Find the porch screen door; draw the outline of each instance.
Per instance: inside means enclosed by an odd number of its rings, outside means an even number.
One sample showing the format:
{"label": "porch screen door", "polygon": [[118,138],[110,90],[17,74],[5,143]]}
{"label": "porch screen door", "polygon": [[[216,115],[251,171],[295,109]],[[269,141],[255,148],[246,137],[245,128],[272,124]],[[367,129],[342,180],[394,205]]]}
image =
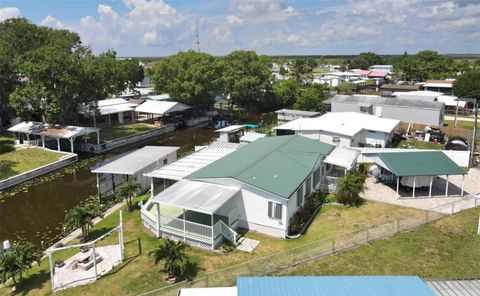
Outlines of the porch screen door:
{"label": "porch screen door", "polygon": [[231,210],[228,215],[228,220],[229,226],[233,224],[236,221],[237,217],[236,208],[235,208]]}

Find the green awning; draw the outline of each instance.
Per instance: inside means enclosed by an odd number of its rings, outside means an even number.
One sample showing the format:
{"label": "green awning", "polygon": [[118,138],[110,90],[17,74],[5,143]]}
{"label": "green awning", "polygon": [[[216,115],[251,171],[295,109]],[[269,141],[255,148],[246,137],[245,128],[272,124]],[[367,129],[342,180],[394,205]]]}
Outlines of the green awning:
{"label": "green awning", "polygon": [[387,167],[385,167],[397,176],[425,176],[448,175],[462,175],[466,172],[441,151],[413,151],[411,152],[400,152],[378,153],[379,158],[382,160]]}

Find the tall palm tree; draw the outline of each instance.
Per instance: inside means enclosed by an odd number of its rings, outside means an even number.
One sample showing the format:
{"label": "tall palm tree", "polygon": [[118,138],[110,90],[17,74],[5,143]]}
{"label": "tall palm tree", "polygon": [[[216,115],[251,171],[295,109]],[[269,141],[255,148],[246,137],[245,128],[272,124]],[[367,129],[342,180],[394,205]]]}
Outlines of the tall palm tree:
{"label": "tall palm tree", "polygon": [[22,274],[31,267],[32,263],[36,261],[39,265],[42,256],[42,252],[36,247],[32,244],[27,242],[28,243],[20,243],[14,246],[12,249],[0,254],[0,271],[1,281],[4,282],[11,277],[16,290],[17,286],[17,282],[16,277],[18,274],[20,282],[22,279]]}
{"label": "tall palm tree", "polygon": [[162,241],[158,248],[154,250],[149,253],[154,259],[155,265],[164,260],[164,270],[168,273],[169,277],[174,277],[179,280],[189,270],[187,270],[190,265],[190,260],[186,252],[189,247],[187,244],[181,241],[176,242],[167,239]]}
{"label": "tall palm tree", "polygon": [[65,223],[64,225],[67,231],[71,231],[80,227],[82,231],[82,236],[85,240],[88,236],[90,227],[93,226],[93,219],[98,216],[103,216],[103,207],[95,197],[91,197],[83,203],[74,207],[66,214],[65,219]]}
{"label": "tall palm tree", "polygon": [[116,191],[116,195],[119,200],[125,200],[127,204],[128,208],[128,210],[131,210],[132,203],[132,199],[137,195],[140,190],[140,184],[137,183],[129,179],[120,186]]}
{"label": "tall palm tree", "polygon": [[339,178],[337,184],[336,195],[339,202],[348,205],[357,205],[361,202],[359,194],[364,191],[364,185],[366,178],[365,174],[357,173],[348,174],[343,177]]}

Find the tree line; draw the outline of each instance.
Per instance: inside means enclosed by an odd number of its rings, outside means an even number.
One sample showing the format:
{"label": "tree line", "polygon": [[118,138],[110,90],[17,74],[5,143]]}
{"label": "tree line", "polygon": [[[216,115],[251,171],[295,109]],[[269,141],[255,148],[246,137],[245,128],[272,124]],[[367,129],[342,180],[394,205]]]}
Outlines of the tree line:
{"label": "tree line", "polygon": [[30,119],[32,114],[38,114],[38,120],[60,123],[73,123],[78,120],[78,104],[104,99],[110,95],[121,92],[128,88],[133,87],[139,81],[143,79],[143,70],[135,59],[118,60],[115,52],[111,50],[95,55],[88,46],[83,45],[78,34],[68,30],[60,30],[36,25],[24,18],[13,18],[0,22],[0,78],[0,116],[4,121],[9,117],[20,116],[25,119]]}
{"label": "tree line", "polygon": [[201,53],[193,51],[188,51],[176,54],[160,61],[147,71],[147,75],[151,77],[157,92],[168,93],[172,99],[201,109],[209,109],[214,105],[216,97],[226,98],[231,106],[235,105],[251,113],[266,112],[285,107],[292,107],[298,109],[316,111],[324,111],[323,100],[327,98],[326,89],[322,86],[312,84],[304,81],[305,74],[311,72],[311,67],[301,61],[292,63],[291,70],[291,79],[276,81],[271,73],[272,59],[265,55],[258,55],[253,51],[236,51],[224,56],[213,56],[206,53]]}

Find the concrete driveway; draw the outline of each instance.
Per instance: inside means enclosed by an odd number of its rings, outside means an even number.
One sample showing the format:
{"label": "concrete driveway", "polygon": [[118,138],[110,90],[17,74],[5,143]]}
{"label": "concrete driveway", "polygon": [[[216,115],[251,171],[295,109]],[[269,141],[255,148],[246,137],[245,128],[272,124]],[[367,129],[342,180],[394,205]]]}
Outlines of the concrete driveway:
{"label": "concrete driveway", "polygon": [[373,178],[369,177],[366,182],[365,190],[361,195],[364,199],[420,209],[429,210],[450,214],[458,212],[465,209],[471,208],[476,206],[474,195],[480,192],[480,170],[476,168],[469,170],[469,174],[465,175],[464,190],[464,196],[460,196],[462,180],[462,176],[449,176],[449,184],[448,197],[445,196],[446,184],[446,177],[442,176],[434,179],[432,190],[432,197],[428,197],[430,190],[421,190],[417,189],[415,194],[417,196],[413,199],[411,191],[400,190],[400,198],[397,200],[396,191],[396,184],[373,183]]}

